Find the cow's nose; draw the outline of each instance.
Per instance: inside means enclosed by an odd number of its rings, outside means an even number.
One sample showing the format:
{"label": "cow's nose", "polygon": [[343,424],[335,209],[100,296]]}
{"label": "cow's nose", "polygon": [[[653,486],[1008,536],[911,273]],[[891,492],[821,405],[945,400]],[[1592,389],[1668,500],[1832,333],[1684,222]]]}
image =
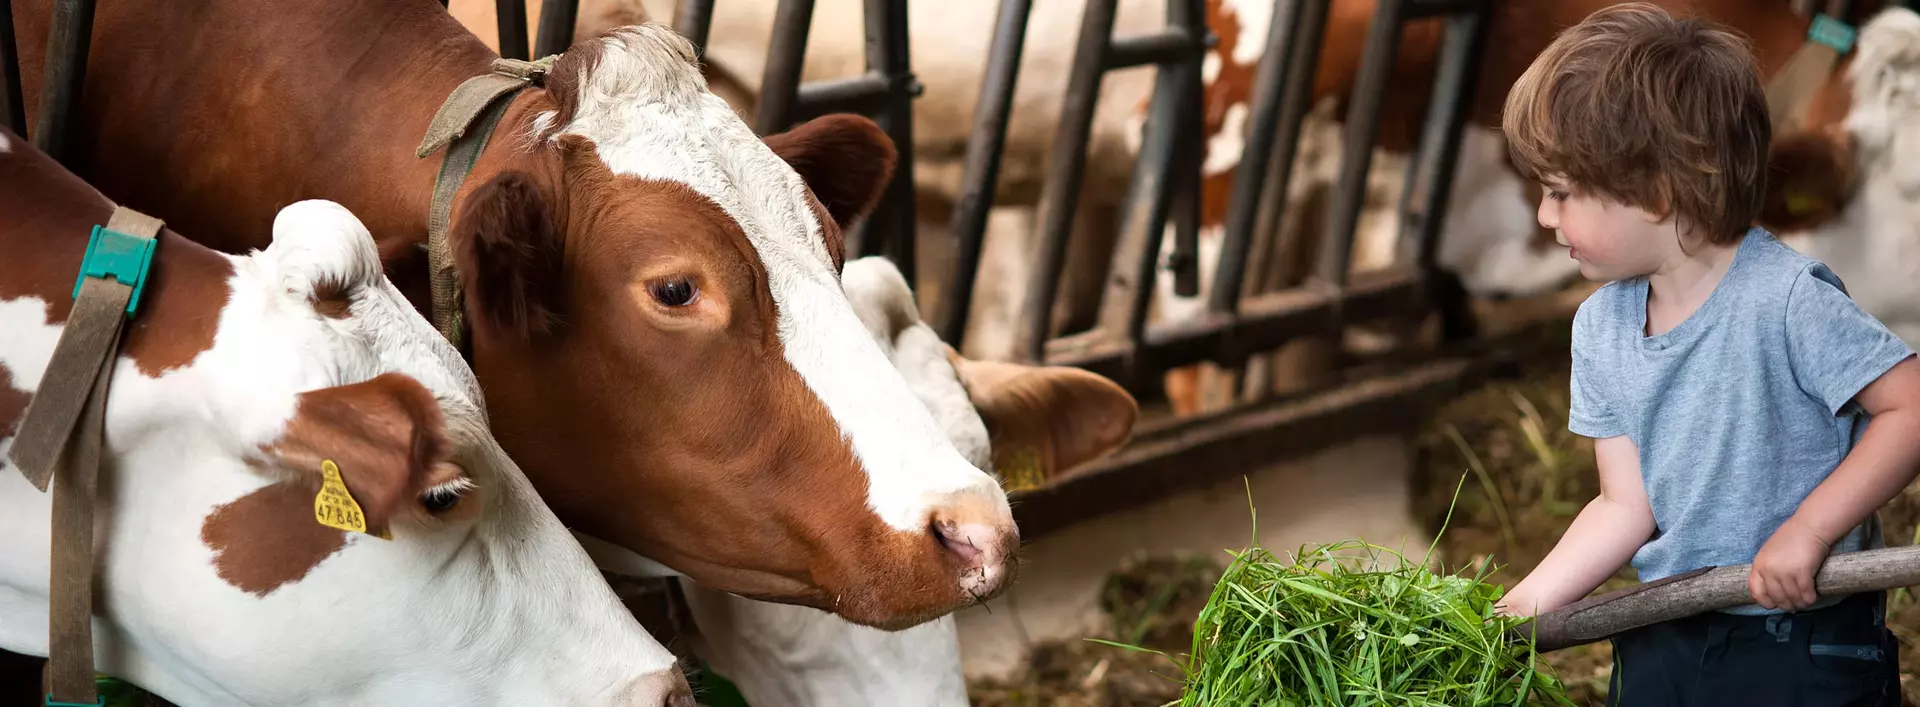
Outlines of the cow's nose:
{"label": "cow's nose", "polygon": [[959,561],[960,569],[958,580],[960,589],[978,600],[994,598],[1009,584],[1016,562],[1019,539],[1018,532],[1009,515],[983,499],[978,500],[969,499],[934,510],[929,529],[943,549]]}
{"label": "cow's nose", "polygon": [[638,678],[626,692],[627,698],[621,703],[638,707],[695,707],[696,703],[690,686],[681,671],[676,667],[670,669],[648,674]]}

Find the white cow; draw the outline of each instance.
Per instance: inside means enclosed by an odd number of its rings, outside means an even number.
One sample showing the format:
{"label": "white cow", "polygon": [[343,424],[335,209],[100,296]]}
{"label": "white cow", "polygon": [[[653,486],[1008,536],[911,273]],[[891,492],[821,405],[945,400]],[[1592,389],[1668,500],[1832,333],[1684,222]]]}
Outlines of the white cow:
{"label": "white cow", "polygon": [[1827,264],[1844,280],[1851,296],[1911,346],[1920,346],[1920,14],[1894,7],[1881,13],[1861,28],[1847,76],[1851,83],[1851,106],[1840,128],[1851,148],[1837,151],[1834,156],[1846,160],[1843,181],[1855,185],[1852,198],[1838,218],[1807,230],[1781,234],[1783,242]]}
{"label": "white cow", "polygon": [[[1054,475],[1112,451],[1125,441],[1138,414],[1134,400],[1113,382],[1079,369],[971,361],[957,356],[919,317],[913,294],[892,262],[873,257],[847,262],[843,275],[844,286],[862,321],[962,453],[985,469],[1038,465],[1022,472]],[[803,607],[750,600],[681,581],[698,628],[694,649],[720,674],[736,684],[754,707],[841,705],[911,705],[917,707],[963,707],[968,704],[954,620],[951,615],[901,631],[889,632],[855,625],[830,614]]]}
{"label": "white cow", "polygon": [[[97,511],[94,653],[96,667],[181,705],[691,705],[691,694],[671,655],[641,629],[490,434],[475,378],[460,358],[382,275],[372,239],[356,217],[332,202],[305,201],[278,212],[270,248],[241,257],[218,254],[167,231],[158,241],[151,278],[112,374]],[[0,386],[0,459],[10,447],[21,407],[36,389],[61,332],[90,226],[105,222],[111,208],[104,198],[19,139],[0,129],[0,213],[36,215],[0,224]],[[0,648],[38,656],[48,652],[51,499],[6,462],[0,465]],[[326,462],[332,462],[378,537],[320,526],[314,510]]]}

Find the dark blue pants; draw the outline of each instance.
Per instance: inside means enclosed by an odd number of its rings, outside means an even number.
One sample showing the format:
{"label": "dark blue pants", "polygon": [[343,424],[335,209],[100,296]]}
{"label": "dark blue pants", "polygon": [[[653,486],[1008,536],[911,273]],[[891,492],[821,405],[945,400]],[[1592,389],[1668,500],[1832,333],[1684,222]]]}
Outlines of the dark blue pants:
{"label": "dark blue pants", "polygon": [[1613,639],[1614,661],[1607,707],[1900,707],[1898,641],[1885,626],[1885,592],[1855,594],[1832,606],[1805,612],[1767,616],[1743,616],[1714,612],[1658,624],[1624,634]]}

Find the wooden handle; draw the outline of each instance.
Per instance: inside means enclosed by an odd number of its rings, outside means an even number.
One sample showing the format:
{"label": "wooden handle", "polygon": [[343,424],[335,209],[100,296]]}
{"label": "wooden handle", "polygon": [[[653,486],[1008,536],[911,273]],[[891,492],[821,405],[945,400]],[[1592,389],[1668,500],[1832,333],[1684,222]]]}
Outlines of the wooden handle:
{"label": "wooden handle", "polygon": [[[1633,629],[1714,610],[1753,603],[1747,584],[1751,565],[1704,568],[1588,598],[1540,615],[1511,629],[1515,640],[1533,640],[1539,653],[1600,641]],[[1827,559],[1815,580],[1816,590],[1823,597],[1920,585],[1920,545],[1834,554]]]}

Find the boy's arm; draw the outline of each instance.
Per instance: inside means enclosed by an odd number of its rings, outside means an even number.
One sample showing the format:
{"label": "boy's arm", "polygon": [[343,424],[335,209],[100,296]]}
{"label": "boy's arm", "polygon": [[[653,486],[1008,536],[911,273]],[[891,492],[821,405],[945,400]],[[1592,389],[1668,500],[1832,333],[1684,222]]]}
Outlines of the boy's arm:
{"label": "boy's arm", "polygon": [[1595,440],[1595,452],[1601,493],[1582,510],[1551,551],[1528,576],[1502,598],[1498,607],[1503,614],[1532,615],[1564,606],[1591,593],[1622,567],[1654,532],[1655,522],[1644,490],[1637,447],[1627,435]]}
{"label": "boy's arm", "polygon": [[1793,610],[1810,605],[1817,599],[1813,581],[1831,546],[1908,485],[1920,469],[1920,361],[1909,356],[1861,390],[1855,399],[1871,418],[1858,443],[1827,479],[1818,485],[1759,551],[1750,574],[1749,589],[1758,605]]}

